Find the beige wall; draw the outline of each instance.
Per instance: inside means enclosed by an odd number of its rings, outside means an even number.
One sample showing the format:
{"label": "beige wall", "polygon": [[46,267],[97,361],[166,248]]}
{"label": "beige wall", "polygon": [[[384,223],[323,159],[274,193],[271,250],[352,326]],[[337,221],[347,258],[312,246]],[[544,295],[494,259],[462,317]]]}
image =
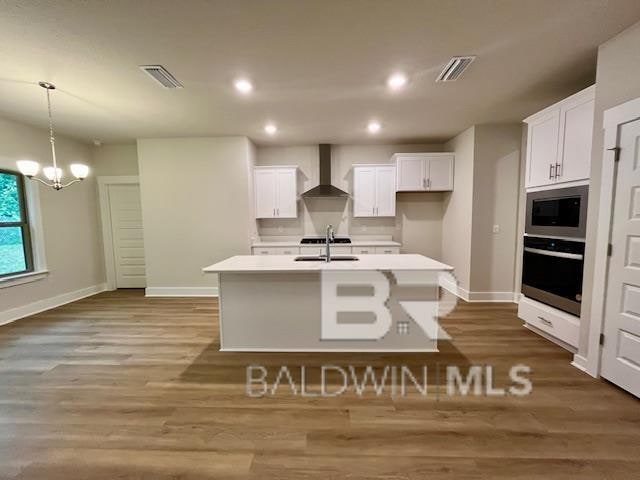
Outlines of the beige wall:
{"label": "beige wall", "polygon": [[203,275],[201,268],[236,254],[250,254],[250,220],[252,213],[249,201],[249,176],[252,143],[245,137],[221,137],[215,138],[138,139],[138,151],[148,288],[195,287],[217,287],[216,275]]}
{"label": "beige wall", "polygon": [[96,176],[133,176],[138,175],[138,169],[137,148],[136,144],[108,144],[110,145],[92,146],[91,152],[93,163],[93,174]]}
{"label": "beige wall", "polygon": [[592,292],[595,254],[594,250],[598,226],[597,222],[603,152],[604,131],[602,125],[604,111],[632,99],[640,97],[640,22],[632,26],[604,44],[599,47],[596,80],[595,115],[591,162],[591,176],[589,194],[589,200],[583,293],[579,354],[586,356],[588,352],[587,342],[593,295],[602,295],[602,292]]}
{"label": "beige wall", "polygon": [[[390,236],[395,240],[402,243],[404,252],[419,253],[436,258],[441,258],[441,239],[442,193],[402,193],[397,195],[396,218],[353,218],[351,200],[342,198],[318,199],[307,199],[299,202],[299,218],[291,220],[258,220],[259,236],[286,236],[323,235],[327,224],[333,224],[338,234],[357,236]],[[405,152],[442,151],[442,145],[336,145],[332,146],[332,184],[348,192],[352,192],[352,165],[364,163],[373,164],[391,163],[391,157],[394,153]],[[257,153],[257,165],[298,165],[301,173],[300,193],[319,184],[318,145],[285,147],[259,147]]]}
{"label": "beige wall", "polygon": [[[91,175],[88,179],[58,192],[46,187],[39,186],[40,208],[42,220],[47,268],[50,273],[45,279],[26,284],[0,289],[0,313],[11,309],[104,283],[103,260],[101,241],[98,226],[98,214],[95,176]],[[15,170],[15,162],[23,158],[38,161],[41,165],[50,165],[51,154],[47,131],[0,118],[0,167]],[[66,177],[70,176],[68,165],[76,162],[91,165],[90,146],[62,137],[56,137],[57,154],[60,164],[65,170]]]}
{"label": "beige wall", "polygon": [[[470,290],[474,292],[503,292],[510,295],[514,290],[514,276],[516,257],[519,187],[522,128],[519,124],[511,125],[476,125],[475,136],[473,203],[472,241]],[[493,231],[494,224],[500,229],[497,233]]]}
{"label": "beige wall", "polygon": [[444,145],[444,150],[455,152],[454,191],[444,194],[444,198],[442,226],[442,261],[454,267],[454,272],[460,287],[466,290],[470,290],[471,268],[471,242],[473,195],[473,180],[475,137],[475,127],[471,127],[460,134]]}

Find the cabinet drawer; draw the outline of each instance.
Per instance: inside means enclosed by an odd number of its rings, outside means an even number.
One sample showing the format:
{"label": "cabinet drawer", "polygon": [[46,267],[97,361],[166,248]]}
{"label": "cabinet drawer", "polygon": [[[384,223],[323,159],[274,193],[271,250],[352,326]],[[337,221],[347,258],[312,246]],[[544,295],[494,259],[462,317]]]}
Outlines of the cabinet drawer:
{"label": "cabinet drawer", "polygon": [[325,253],[325,248],[322,246],[302,246],[304,247],[300,247],[300,254],[305,255],[320,255]]}
{"label": "cabinet drawer", "polygon": [[375,253],[378,254],[399,254],[400,252],[400,248],[396,246],[393,246],[389,247],[375,247]]}
{"label": "cabinet drawer", "polygon": [[376,253],[375,251],[375,247],[369,246],[361,246],[359,247],[352,247],[352,253],[355,254],[372,254]]}
{"label": "cabinet drawer", "polygon": [[276,250],[276,254],[281,255],[299,255],[300,251],[300,247],[277,247]]}
{"label": "cabinet drawer", "polygon": [[518,312],[518,316],[528,324],[574,347],[578,347],[579,337],[579,318],[527,298],[523,297],[519,303]]}
{"label": "cabinet drawer", "polygon": [[253,247],[252,250],[252,254],[255,255],[276,255],[278,249],[273,247]]}

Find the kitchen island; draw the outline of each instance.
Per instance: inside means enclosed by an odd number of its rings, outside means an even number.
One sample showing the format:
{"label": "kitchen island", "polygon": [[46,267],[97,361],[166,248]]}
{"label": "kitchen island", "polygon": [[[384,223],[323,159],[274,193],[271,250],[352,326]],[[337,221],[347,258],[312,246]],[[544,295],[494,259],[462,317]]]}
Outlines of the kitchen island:
{"label": "kitchen island", "polygon": [[331,262],[293,255],[235,256],[202,269],[206,273],[219,275],[220,331],[221,351],[281,352],[286,351],[306,352],[321,351],[362,352],[437,352],[438,327],[436,322],[440,279],[443,274],[450,274],[452,267],[421,255],[399,254],[395,255],[378,255],[334,256]]}

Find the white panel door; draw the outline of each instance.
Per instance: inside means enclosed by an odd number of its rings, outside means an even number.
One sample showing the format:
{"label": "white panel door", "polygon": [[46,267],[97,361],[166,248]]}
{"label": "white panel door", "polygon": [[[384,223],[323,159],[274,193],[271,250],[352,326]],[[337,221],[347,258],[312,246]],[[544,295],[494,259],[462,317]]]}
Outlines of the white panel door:
{"label": "white panel door", "polygon": [[381,166],[375,168],[376,172],[375,199],[375,212],[376,216],[383,216],[394,217],[396,213],[396,168],[393,166]]}
{"label": "white panel door", "polygon": [[426,162],[423,156],[397,156],[397,191],[420,191],[425,190],[426,186],[425,183],[426,179],[425,164]]}
{"label": "white panel door", "polygon": [[558,158],[558,141],[560,112],[557,108],[541,118],[536,120],[528,125],[527,162],[528,170],[527,183],[527,187],[541,186],[555,183],[555,164]]}
{"label": "white panel door", "polygon": [[428,160],[428,169],[427,176],[428,180],[427,185],[427,190],[438,191],[448,191],[453,190],[453,179],[454,155],[448,156],[442,156],[434,157]]}
{"label": "white panel door", "polygon": [[297,218],[297,206],[296,169],[277,169],[277,192],[276,215],[279,218]]}
{"label": "white panel door", "polygon": [[640,397],[640,119],[620,127],[619,139],[620,153],[617,172],[611,237],[612,251],[609,267],[604,327],[605,337],[602,360],[602,376],[634,394]]}
{"label": "white panel door", "polygon": [[116,279],[116,288],[146,288],[146,277],[141,206],[139,184],[127,184],[125,185],[110,185],[108,191],[113,244]]}
{"label": "white panel door", "polygon": [[255,212],[256,218],[276,218],[277,186],[276,170],[272,169],[256,169],[254,172],[254,184]]}
{"label": "white panel door", "polygon": [[556,172],[556,182],[565,182],[589,179],[590,175],[591,152],[594,115],[594,99],[586,100],[582,98],[579,103],[570,104],[561,109],[562,123],[560,150],[560,156],[561,160]]}
{"label": "white panel door", "polygon": [[370,217],[375,216],[376,184],[376,174],[375,167],[354,167],[354,186],[353,199],[354,217]]}

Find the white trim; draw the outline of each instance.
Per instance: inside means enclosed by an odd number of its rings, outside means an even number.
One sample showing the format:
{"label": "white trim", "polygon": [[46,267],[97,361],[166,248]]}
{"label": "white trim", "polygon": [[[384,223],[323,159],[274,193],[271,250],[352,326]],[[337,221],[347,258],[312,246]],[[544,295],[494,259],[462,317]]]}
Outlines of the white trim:
{"label": "white trim", "polygon": [[218,287],[147,287],[145,290],[145,296],[148,297],[218,297]]}
{"label": "white trim", "polygon": [[268,348],[224,348],[220,347],[219,352],[271,352],[275,353],[279,352],[298,353],[314,352],[315,353],[438,353],[439,349],[400,349],[396,348],[392,349],[378,349],[356,348],[342,348],[338,349],[322,348],[316,348],[312,347],[306,348],[276,348],[272,347]]}
{"label": "white trim", "polygon": [[11,309],[0,313],[0,325],[4,325],[25,317],[29,316],[66,304],[79,300],[83,298],[97,294],[106,290],[106,284],[102,283],[81,289],[34,302],[29,304]]}
{"label": "white trim", "polygon": [[468,292],[469,302],[481,302],[510,303],[514,303],[514,292]]}
{"label": "white trim", "polygon": [[640,97],[604,111],[603,127],[605,128],[604,137],[600,198],[597,223],[598,227],[595,248],[594,273],[591,297],[591,316],[590,314],[586,371],[592,376],[597,378],[600,374],[601,358],[600,336],[604,328],[606,286],[607,288],[608,250],[612,220],[613,202],[613,193],[615,185],[615,152],[608,149],[618,147],[619,125],[640,119]]}
{"label": "white trim", "polygon": [[31,239],[32,248],[33,264],[34,271],[38,272],[42,272],[47,270],[43,224],[42,223],[41,208],[39,192],[40,185],[33,181],[29,181],[25,183],[25,192]]}
{"label": "white trim", "polygon": [[553,110],[558,109],[566,102],[571,102],[584,96],[588,99],[595,97],[596,84],[586,87],[586,88],[575,93],[570,96],[559,101],[549,106],[544,108],[544,109],[529,116],[524,119],[523,122],[528,124],[537,121],[548,113]]}
{"label": "white trim", "polygon": [[478,302],[510,303],[518,303],[520,294],[513,292],[471,292],[458,285],[453,284],[451,281],[444,279],[440,279],[440,286],[446,290],[467,302],[471,303]]}
{"label": "white trim", "polygon": [[542,191],[553,190],[560,188],[565,188],[572,187],[589,185],[590,180],[576,180],[574,181],[562,182],[558,182],[550,185],[531,187],[526,187],[526,193],[538,192]]}
{"label": "white trim", "polygon": [[587,365],[588,361],[586,357],[583,356],[576,353],[573,358],[571,365],[580,370],[586,373],[590,373],[587,370]]}
{"label": "white trim", "polygon": [[50,273],[46,270],[40,270],[36,271],[13,275],[6,277],[0,278],[0,289],[24,284],[29,283],[40,280],[46,277]]}
{"label": "white trim", "polygon": [[114,290],[117,288],[116,283],[116,271],[113,247],[112,224],[109,203],[109,185],[135,184],[139,184],[139,176],[97,176],[100,213],[106,278],[106,290]]}

